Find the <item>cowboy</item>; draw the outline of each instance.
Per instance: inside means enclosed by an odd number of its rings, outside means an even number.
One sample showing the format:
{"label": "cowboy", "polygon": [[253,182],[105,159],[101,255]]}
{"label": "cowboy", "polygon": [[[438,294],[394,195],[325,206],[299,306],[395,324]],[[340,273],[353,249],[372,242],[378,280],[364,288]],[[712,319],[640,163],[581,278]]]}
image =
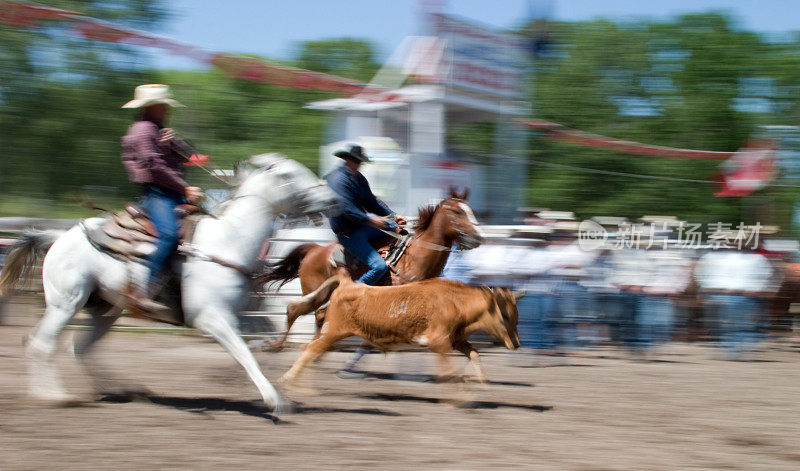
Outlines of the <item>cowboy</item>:
{"label": "cowboy", "polygon": [[131,181],[140,187],[142,196],[141,202],[156,230],[158,237],[155,250],[147,257],[146,264],[149,270],[148,285],[143,293],[147,299],[138,300],[144,304],[155,295],[162,274],[179,241],[179,221],[175,211],[176,207],[184,203],[197,204],[202,200],[202,191],[199,187],[191,186],[184,181],[182,168],[185,158],[174,149],[171,143],[175,135],[172,129],[165,127],[171,108],[185,106],[172,98],[168,85],[149,84],[136,87],[133,99],[121,107],[140,110],[135,122],[130,126],[127,133],[122,139],[122,160],[128,172]]}
{"label": "cowboy", "polygon": [[348,150],[336,151],[334,155],[344,160],[344,164],[325,177],[329,186],[340,198],[344,211],[339,215],[330,219],[331,228],[336,235],[341,245],[367,266],[368,270],[356,281],[370,285],[376,285],[390,268],[372,244],[376,242],[386,240],[387,236],[382,230],[399,233],[403,230],[398,226],[406,223],[407,218],[396,214],[391,210],[373,194],[366,179],[359,171],[361,164],[370,160],[360,145],[351,145]]}

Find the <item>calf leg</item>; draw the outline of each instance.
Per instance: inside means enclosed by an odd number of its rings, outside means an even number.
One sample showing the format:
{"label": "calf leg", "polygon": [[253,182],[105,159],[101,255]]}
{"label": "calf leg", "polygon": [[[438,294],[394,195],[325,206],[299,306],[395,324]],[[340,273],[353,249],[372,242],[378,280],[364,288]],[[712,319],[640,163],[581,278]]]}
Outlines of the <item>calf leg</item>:
{"label": "calf leg", "polygon": [[300,374],[310,363],[318,358],[328,351],[336,342],[350,335],[349,333],[345,334],[332,334],[328,332],[323,332],[318,337],[308,344],[290,369],[281,377],[280,382],[284,384],[289,384],[296,380]]}
{"label": "calf leg", "polygon": [[453,344],[447,336],[443,335],[437,335],[429,337],[429,348],[439,356],[440,370],[440,376],[436,379],[440,382],[452,382],[459,376],[454,368],[451,360],[448,355],[453,349]]}
{"label": "calf leg", "polygon": [[455,349],[465,355],[469,359],[469,363],[473,368],[475,372],[474,377],[475,381],[481,383],[488,383],[485,371],[482,365],[478,352],[474,348],[467,340],[462,338],[457,340],[453,345]]}
{"label": "calf leg", "polygon": [[464,384],[451,384],[454,383],[461,383],[461,376],[456,368],[454,368],[451,358],[448,354],[453,351],[453,345],[447,337],[440,341],[434,341],[429,343],[431,350],[438,354],[440,363],[440,374],[436,380],[440,383],[441,393],[441,402],[460,407],[474,399]]}
{"label": "calf leg", "polygon": [[317,337],[320,332],[325,321],[326,314],[327,310],[327,306],[325,306],[320,308],[315,311],[315,318],[317,330]]}

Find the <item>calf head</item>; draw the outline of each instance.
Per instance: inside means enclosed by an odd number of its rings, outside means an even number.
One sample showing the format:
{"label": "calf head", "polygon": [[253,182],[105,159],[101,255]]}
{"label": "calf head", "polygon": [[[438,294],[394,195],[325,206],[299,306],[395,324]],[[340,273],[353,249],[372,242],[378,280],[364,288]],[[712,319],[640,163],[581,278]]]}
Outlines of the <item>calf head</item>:
{"label": "calf head", "polygon": [[520,344],[517,330],[518,314],[516,303],[521,294],[513,292],[505,288],[488,288],[491,294],[490,311],[490,322],[486,329],[489,334],[496,340],[503,343],[507,349],[512,350],[519,348]]}

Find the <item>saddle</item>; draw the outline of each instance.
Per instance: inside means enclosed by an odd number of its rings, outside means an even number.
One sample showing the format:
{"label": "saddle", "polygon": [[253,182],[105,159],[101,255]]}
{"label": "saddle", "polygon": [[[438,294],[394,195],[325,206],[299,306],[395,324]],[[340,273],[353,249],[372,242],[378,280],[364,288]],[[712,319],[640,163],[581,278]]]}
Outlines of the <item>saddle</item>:
{"label": "saddle", "polygon": [[[156,230],[143,208],[133,203],[127,203],[125,209],[107,215],[103,224],[95,228],[83,227],[89,241],[99,250],[126,261],[140,261],[147,257],[155,249],[155,245],[158,235]],[[180,242],[191,240],[199,218],[192,216],[199,211],[198,207],[187,205],[180,205],[176,211],[180,218]]]}
{"label": "saddle", "polygon": [[[368,267],[340,244],[336,244],[335,248],[331,254],[331,264],[337,267],[343,267],[347,269],[353,279],[357,279],[362,274],[368,270]],[[373,246],[387,263],[391,271],[393,266],[397,263],[404,253],[412,237],[410,234],[406,234],[400,239],[392,239],[392,242],[388,244],[373,244]],[[390,279],[390,275],[387,274],[387,280],[381,280],[381,285],[386,284],[391,284]]]}
{"label": "saddle", "polygon": [[[128,203],[123,210],[105,215],[105,222],[96,228],[82,227],[90,243],[99,250],[127,263],[141,261],[154,250],[158,234],[146,213],[139,205]],[[160,290],[154,294],[153,307],[145,311],[137,302],[136,285],[131,279],[122,294],[128,301],[125,306],[130,316],[150,319],[177,325],[184,325],[185,321],[182,308],[179,278],[180,264],[174,264],[171,272],[166,278]],[[199,218],[196,214],[199,210],[196,206],[182,205],[177,208],[180,225],[180,242],[191,240]]]}

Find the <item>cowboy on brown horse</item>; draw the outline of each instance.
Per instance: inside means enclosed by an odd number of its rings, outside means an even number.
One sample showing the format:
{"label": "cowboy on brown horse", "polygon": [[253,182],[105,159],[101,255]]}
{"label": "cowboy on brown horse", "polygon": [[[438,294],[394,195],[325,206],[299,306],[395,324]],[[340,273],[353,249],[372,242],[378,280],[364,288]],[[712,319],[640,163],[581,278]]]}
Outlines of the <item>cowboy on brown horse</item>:
{"label": "cowboy on brown horse", "polygon": [[[341,214],[330,219],[331,227],[341,245],[360,261],[368,266],[368,270],[356,281],[375,286],[389,272],[389,267],[373,245],[378,242],[387,240],[387,235],[381,231],[401,232],[399,224],[405,224],[407,218],[395,214],[386,204],[378,200],[372,192],[366,179],[359,171],[361,164],[370,161],[361,146],[353,145],[347,150],[338,151],[334,155],[343,159],[345,163],[326,176],[327,184],[340,198],[343,209]],[[393,217],[397,223],[388,218]],[[377,215],[371,217],[369,213]]]}

